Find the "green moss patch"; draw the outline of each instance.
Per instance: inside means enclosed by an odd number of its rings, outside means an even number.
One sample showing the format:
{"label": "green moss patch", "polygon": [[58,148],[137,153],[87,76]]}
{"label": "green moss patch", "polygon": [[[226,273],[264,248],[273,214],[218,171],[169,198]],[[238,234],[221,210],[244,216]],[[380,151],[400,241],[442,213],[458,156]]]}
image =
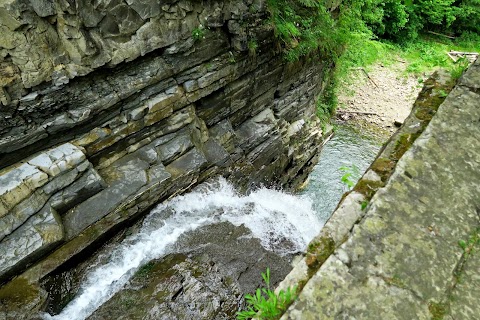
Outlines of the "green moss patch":
{"label": "green moss patch", "polygon": [[392,159],[398,161],[408,149],[412,146],[414,142],[420,135],[420,133],[407,133],[400,135],[395,144],[394,150],[391,156]]}
{"label": "green moss patch", "polygon": [[366,197],[367,200],[370,200],[376,192],[379,189],[385,185],[385,182],[381,181],[374,181],[365,179],[361,179],[354,188],[353,190],[362,194]]}
{"label": "green moss patch", "polygon": [[370,168],[377,173],[381,178],[384,183],[389,178],[393,171],[395,167],[396,163],[393,161],[387,158],[377,158],[373,163]]}
{"label": "green moss patch", "polygon": [[310,270],[311,269],[317,270],[335,250],[335,241],[331,237],[327,236],[323,236],[315,239],[308,245],[307,252],[306,263]]}
{"label": "green moss patch", "polygon": [[448,308],[446,304],[444,303],[438,303],[432,302],[430,303],[429,304],[429,310],[432,315],[432,320],[443,320],[448,310]]}
{"label": "green moss patch", "polygon": [[30,305],[36,303],[40,296],[40,288],[33,284],[29,283],[27,279],[20,277],[18,277],[8,283],[0,288],[0,302],[9,310],[16,310],[21,308],[26,305]]}

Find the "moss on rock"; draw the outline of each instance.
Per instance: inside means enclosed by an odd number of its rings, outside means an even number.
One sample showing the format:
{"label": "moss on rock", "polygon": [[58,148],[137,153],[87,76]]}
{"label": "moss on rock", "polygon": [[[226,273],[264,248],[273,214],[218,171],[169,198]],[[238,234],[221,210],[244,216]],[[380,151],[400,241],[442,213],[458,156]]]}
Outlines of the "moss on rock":
{"label": "moss on rock", "polygon": [[329,236],[324,235],[320,237],[313,240],[308,246],[307,250],[306,263],[309,268],[315,270],[319,268],[335,250],[335,241]]}
{"label": "moss on rock", "polygon": [[353,190],[362,194],[366,197],[366,200],[370,200],[376,192],[379,189],[385,185],[385,182],[381,181],[374,181],[365,179],[361,179],[354,188]]}
{"label": "moss on rock", "polygon": [[386,158],[377,158],[373,163],[370,168],[377,173],[381,178],[383,182],[387,182],[386,181],[390,176],[394,169],[396,164],[393,160]]}
{"label": "moss on rock", "polygon": [[401,135],[400,135],[398,139],[395,144],[394,150],[391,156],[392,159],[398,161],[408,149],[412,146],[414,142],[420,135],[420,133],[406,133]]}

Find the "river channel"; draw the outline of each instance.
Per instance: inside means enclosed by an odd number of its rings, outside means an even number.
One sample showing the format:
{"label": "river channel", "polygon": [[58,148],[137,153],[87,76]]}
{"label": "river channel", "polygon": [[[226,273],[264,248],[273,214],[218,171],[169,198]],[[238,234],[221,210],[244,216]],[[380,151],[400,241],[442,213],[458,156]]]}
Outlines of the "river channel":
{"label": "river channel", "polygon": [[[49,314],[42,315],[43,319],[116,319],[143,318],[147,319],[196,318],[226,319],[234,317],[236,311],[242,307],[244,293],[253,291],[259,284],[257,280],[261,271],[268,267],[276,274],[272,279],[273,285],[289,272],[291,260],[303,252],[307,244],[320,231],[347,188],[340,178],[346,173],[339,168],[357,166],[361,174],[366,170],[380,149],[380,144],[376,140],[360,134],[350,127],[339,125],[334,136],[325,144],[318,164],[310,176],[305,188],[297,194],[262,188],[245,195],[240,194],[224,178],[203,184],[184,196],[179,196],[157,206],[131,234],[97,254],[94,261],[80,272],[71,270],[52,280],[56,283],[47,290],[61,297],[50,301]],[[74,299],[64,299],[65,294]]]}

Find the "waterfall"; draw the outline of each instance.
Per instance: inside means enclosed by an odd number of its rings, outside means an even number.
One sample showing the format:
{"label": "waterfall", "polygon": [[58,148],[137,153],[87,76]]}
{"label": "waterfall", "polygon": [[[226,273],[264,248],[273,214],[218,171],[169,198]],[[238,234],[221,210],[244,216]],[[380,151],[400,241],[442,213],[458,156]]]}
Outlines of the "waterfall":
{"label": "waterfall", "polygon": [[[127,238],[109,253],[108,262],[94,267],[87,275],[76,297],[57,315],[44,314],[43,319],[63,319],[68,320],[85,319],[117,292],[122,289],[136,271],[150,260],[159,258],[171,252],[172,246],[181,235],[205,225],[227,221],[237,226],[245,225],[266,249],[282,254],[286,254],[304,250],[307,244],[320,230],[322,226],[312,208],[312,202],[306,197],[292,195],[276,190],[261,188],[247,195],[240,195],[224,178],[211,183],[205,183],[186,195],[176,197],[155,207],[145,219],[139,233]],[[284,246],[285,241],[290,245]]]}

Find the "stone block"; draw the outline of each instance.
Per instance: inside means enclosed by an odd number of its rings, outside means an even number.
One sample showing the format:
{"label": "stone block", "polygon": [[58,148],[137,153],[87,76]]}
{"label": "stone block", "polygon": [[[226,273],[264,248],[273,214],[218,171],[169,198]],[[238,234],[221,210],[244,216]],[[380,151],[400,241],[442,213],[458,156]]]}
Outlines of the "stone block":
{"label": "stone block", "polygon": [[66,187],[75,181],[80,174],[80,170],[76,169],[74,169],[56,177],[47,184],[42,188],[45,193],[49,195],[50,195]]}
{"label": "stone block", "polygon": [[274,130],[276,124],[276,120],[271,109],[266,109],[257,115],[244,123],[235,131],[236,135],[239,140],[239,146],[244,150],[248,151],[253,149],[268,138],[270,133]]}
{"label": "stone block", "polygon": [[44,206],[48,199],[48,195],[47,195],[41,190],[37,190],[11,210],[10,210],[8,214],[0,218],[0,240],[9,234],[14,230],[20,226],[29,218],[37,212]]}
{"label": "stone block", "polygon": [[30,3],[37,14],[37,15],[41,17],[45,17],[56,14],[55,6],[55,2],[52,0],[30,0]]}
{"label": "stone block", "polygon": [[229,153],[216,141],[210,138],[204,145],[203,150],[207,159],[209,163],[217,165],[221,167],[226,167],[232,163]]}
{"label": "stone block", "polygon": [[252,164],[256,169],[259,169],[263,166],[268,164],[273,161],[276,157],[280,156],[284,152],[284,148],[282,148],[282,141],[280,135],[273,135],[267,140],[259,145],[248,154],[247,153],[247,158]]}
{"label": "stone block", "polygon": [[31,159],[28,162],[30,165],[35,166],[40,170],[46,173],[51,177],[54,177],[59,174],[67,170],[71,170],[86,159],[85,154],[77,147],[70,143],[66,143],[58,146],[54,148],[50,149]]}
{"label": "stone block", "polygon": [[160,163],[160,164],[155,165],[151,166],[148,170],[148,178],[149,184],[156,183],[161,183],[167,181],[171,176],[171,175],[166,169],[164,165]]}
{"label": "stone block", "polygon": [[89,226],[115,210],[132,196],[143,186],[147,184],[147,180],[146,169],[150,166],[145,162],[136,158],[129,160],[121,159],[108,168],[101,173],[109,183],[109,187],[99,192],[66,213],[63,218],[65,229],[67,239],[71,239],[80,233]]}
{"label": "stone block", "polygon": [[50,201],[51,206],[59,213],[61,214],[65,212],[69,209],[91,197],[106,187],[106,184],[102,177],[98,174],[96,170],[90,167],[79,179],[69,186],[53,195]]}
{"label": "stone block", "polygon": [[156,147],[158,153],[161,161],[165,164],[170,162],[180,156],[193,147],[193,144],[189,133],[187,130],[183,130],[180,134],[171,140],[163,144]]}
{"label": "stone block", "polygon": [[64,233],[60,217],[52,208],[48,206],[32,217],[23,225],[7,237],[0,242],[0,279],[10,276],[20,271],[30,263],[34,261],[61,243],[64,238]]}
{"label": "stone block", "polygon": [[19,166],[0,171],[0,217],[5,216],[12,208],[32,194],[35,190],[48,182],[48,175],[34,166],[25,163]]}
{"label": "stone block", "polygon": [[223,120],[214,126],[210,128],[209,132],[211,137],[220,143],[226,150],[230,152],[234,146],[233,140],[235,139],[235,133],[231,124],[228,120]]}
{"label": "stone block", "polygon": [[183,176],[188,175],[192,173],[198,172],[207,165],[208,162],[204,155],[198,149],[194,148],[171,163],[167,167],[166,165],[166,170],[171,174],[173,179]]}
{"label": "stone block", "polygon": [[135,10],[140,17],[145,20],[152,17],[159,15],[161,11],[159,2],[146,0],[126,0],[127,4],[134,10]]}

